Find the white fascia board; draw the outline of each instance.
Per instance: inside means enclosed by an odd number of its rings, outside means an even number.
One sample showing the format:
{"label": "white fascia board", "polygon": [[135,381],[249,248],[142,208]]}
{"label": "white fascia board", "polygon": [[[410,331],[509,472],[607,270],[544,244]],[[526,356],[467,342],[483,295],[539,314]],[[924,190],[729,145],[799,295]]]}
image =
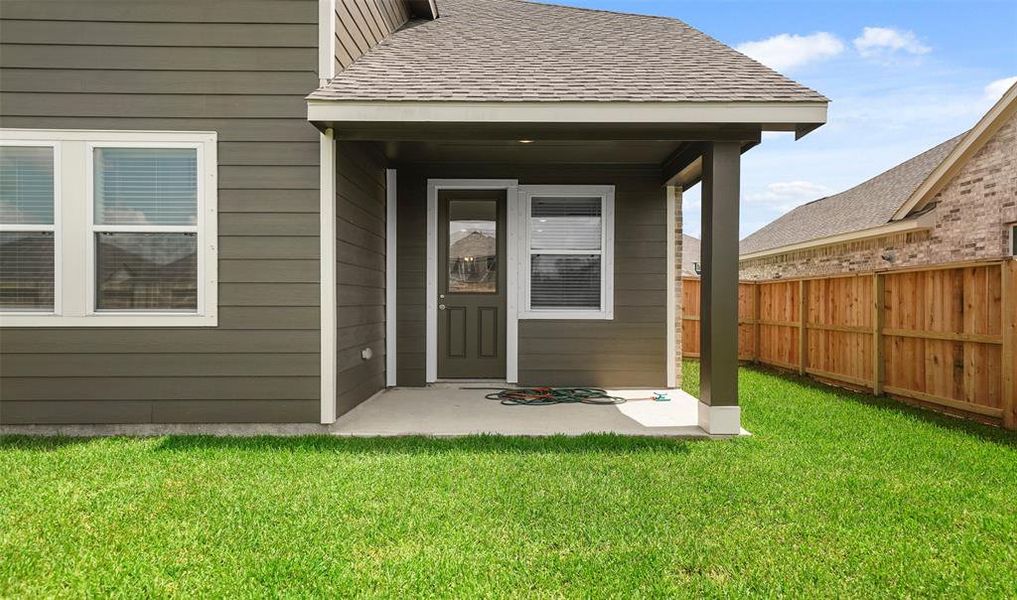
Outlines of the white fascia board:
{"label": "white fascia board", "polygon": [[818,124],[827,122],[827,102],[528,102],[352,101],[308,99],[308,120],[312,122],[337,122],[530,123],[619,123],[638,124],[667,123],[703,123],[762,124],[766,130],[789,130],[800,124]]}
{"label": "white fascia board", "polygon": [[932,225],[932,212],[921,217],[906,221],[893,222],[878,227],[826,237],[808,241],[740,255],[738,260],[741,262],[790,252],[823,247],[902,233],[915,232],[930,229]]}

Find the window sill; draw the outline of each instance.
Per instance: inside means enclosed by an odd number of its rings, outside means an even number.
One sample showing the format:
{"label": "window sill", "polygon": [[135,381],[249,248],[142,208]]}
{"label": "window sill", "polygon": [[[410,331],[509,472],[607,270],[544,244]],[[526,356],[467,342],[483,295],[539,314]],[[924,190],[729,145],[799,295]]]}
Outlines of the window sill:
{"label": "window sill", "polygon": [[518,320],[613,320],[613,313],[609,311],[590,311],[562,310],[560,311],[523,311],[519,313]]}
{"label": "window sill", "polygon": [[71,316],[52,314],[26,313],[0,313],[0,327],[215,327],[218,323],[217,315],[205,315],[170,313],[154,313],[132,314],[123,313],[95,314],[79,316]]}

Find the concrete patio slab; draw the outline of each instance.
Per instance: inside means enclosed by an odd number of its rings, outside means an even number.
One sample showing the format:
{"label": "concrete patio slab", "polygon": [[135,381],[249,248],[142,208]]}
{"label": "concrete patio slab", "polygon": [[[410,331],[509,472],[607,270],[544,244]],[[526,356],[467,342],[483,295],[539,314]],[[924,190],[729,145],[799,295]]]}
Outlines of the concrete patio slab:
{"label": "concrete patio slab", "polygon": [[[546,406],[507,406],[484,397],[489,391],[478,389],[476,384],[438,384],[425,388],[395,388],[379,393],[340,418],[330,429],[333,434],[344,436],[397,436],[408,435],[453,436],[484,434],[533,436],[602,433],[642,436],[694,438],[717,438],[706,433],[697,424],[697,399],[680,389],[664,390],[635,389],[631,390],[608,390],[610,394],[626,398],[628,402],[618,405],[562,404]],[[662,402],[651,399],[655,391],[667,394],[670,400]]]}

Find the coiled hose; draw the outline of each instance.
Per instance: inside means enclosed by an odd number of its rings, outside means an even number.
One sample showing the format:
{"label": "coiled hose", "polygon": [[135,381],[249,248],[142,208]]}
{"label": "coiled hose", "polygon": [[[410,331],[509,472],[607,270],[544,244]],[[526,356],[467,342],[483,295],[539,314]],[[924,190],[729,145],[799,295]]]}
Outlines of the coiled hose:
{"label": "coiled hose", "polygon": [[491,400],[499,400],[501,404],[511,406],[515,405],[542,406],[558,404],[577,403],[596,405],[615,405],[625,403],[625,398],[609,395],[606,390],[595,388],[565,387],[536,387],[532,388],[463,388],[467,389],[476,389],[495,390],[484,397]]}

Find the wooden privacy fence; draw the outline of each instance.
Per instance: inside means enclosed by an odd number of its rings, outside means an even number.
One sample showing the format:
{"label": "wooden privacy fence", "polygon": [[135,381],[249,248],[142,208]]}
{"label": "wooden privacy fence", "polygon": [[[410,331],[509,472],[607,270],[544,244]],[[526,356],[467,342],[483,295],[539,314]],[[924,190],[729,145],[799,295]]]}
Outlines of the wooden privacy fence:
{"label": "wooden privacy fence", "polygon": [[[1017,430],[1017,409],[1014,398],[1017,369],[1017,261],[1007,260],[850,275],[739,283],[739,358],[808,374],[820,379],[867,389],[876,395],[887,393]],[[699,357],[699,279],[683,278],[683,356]]]}

